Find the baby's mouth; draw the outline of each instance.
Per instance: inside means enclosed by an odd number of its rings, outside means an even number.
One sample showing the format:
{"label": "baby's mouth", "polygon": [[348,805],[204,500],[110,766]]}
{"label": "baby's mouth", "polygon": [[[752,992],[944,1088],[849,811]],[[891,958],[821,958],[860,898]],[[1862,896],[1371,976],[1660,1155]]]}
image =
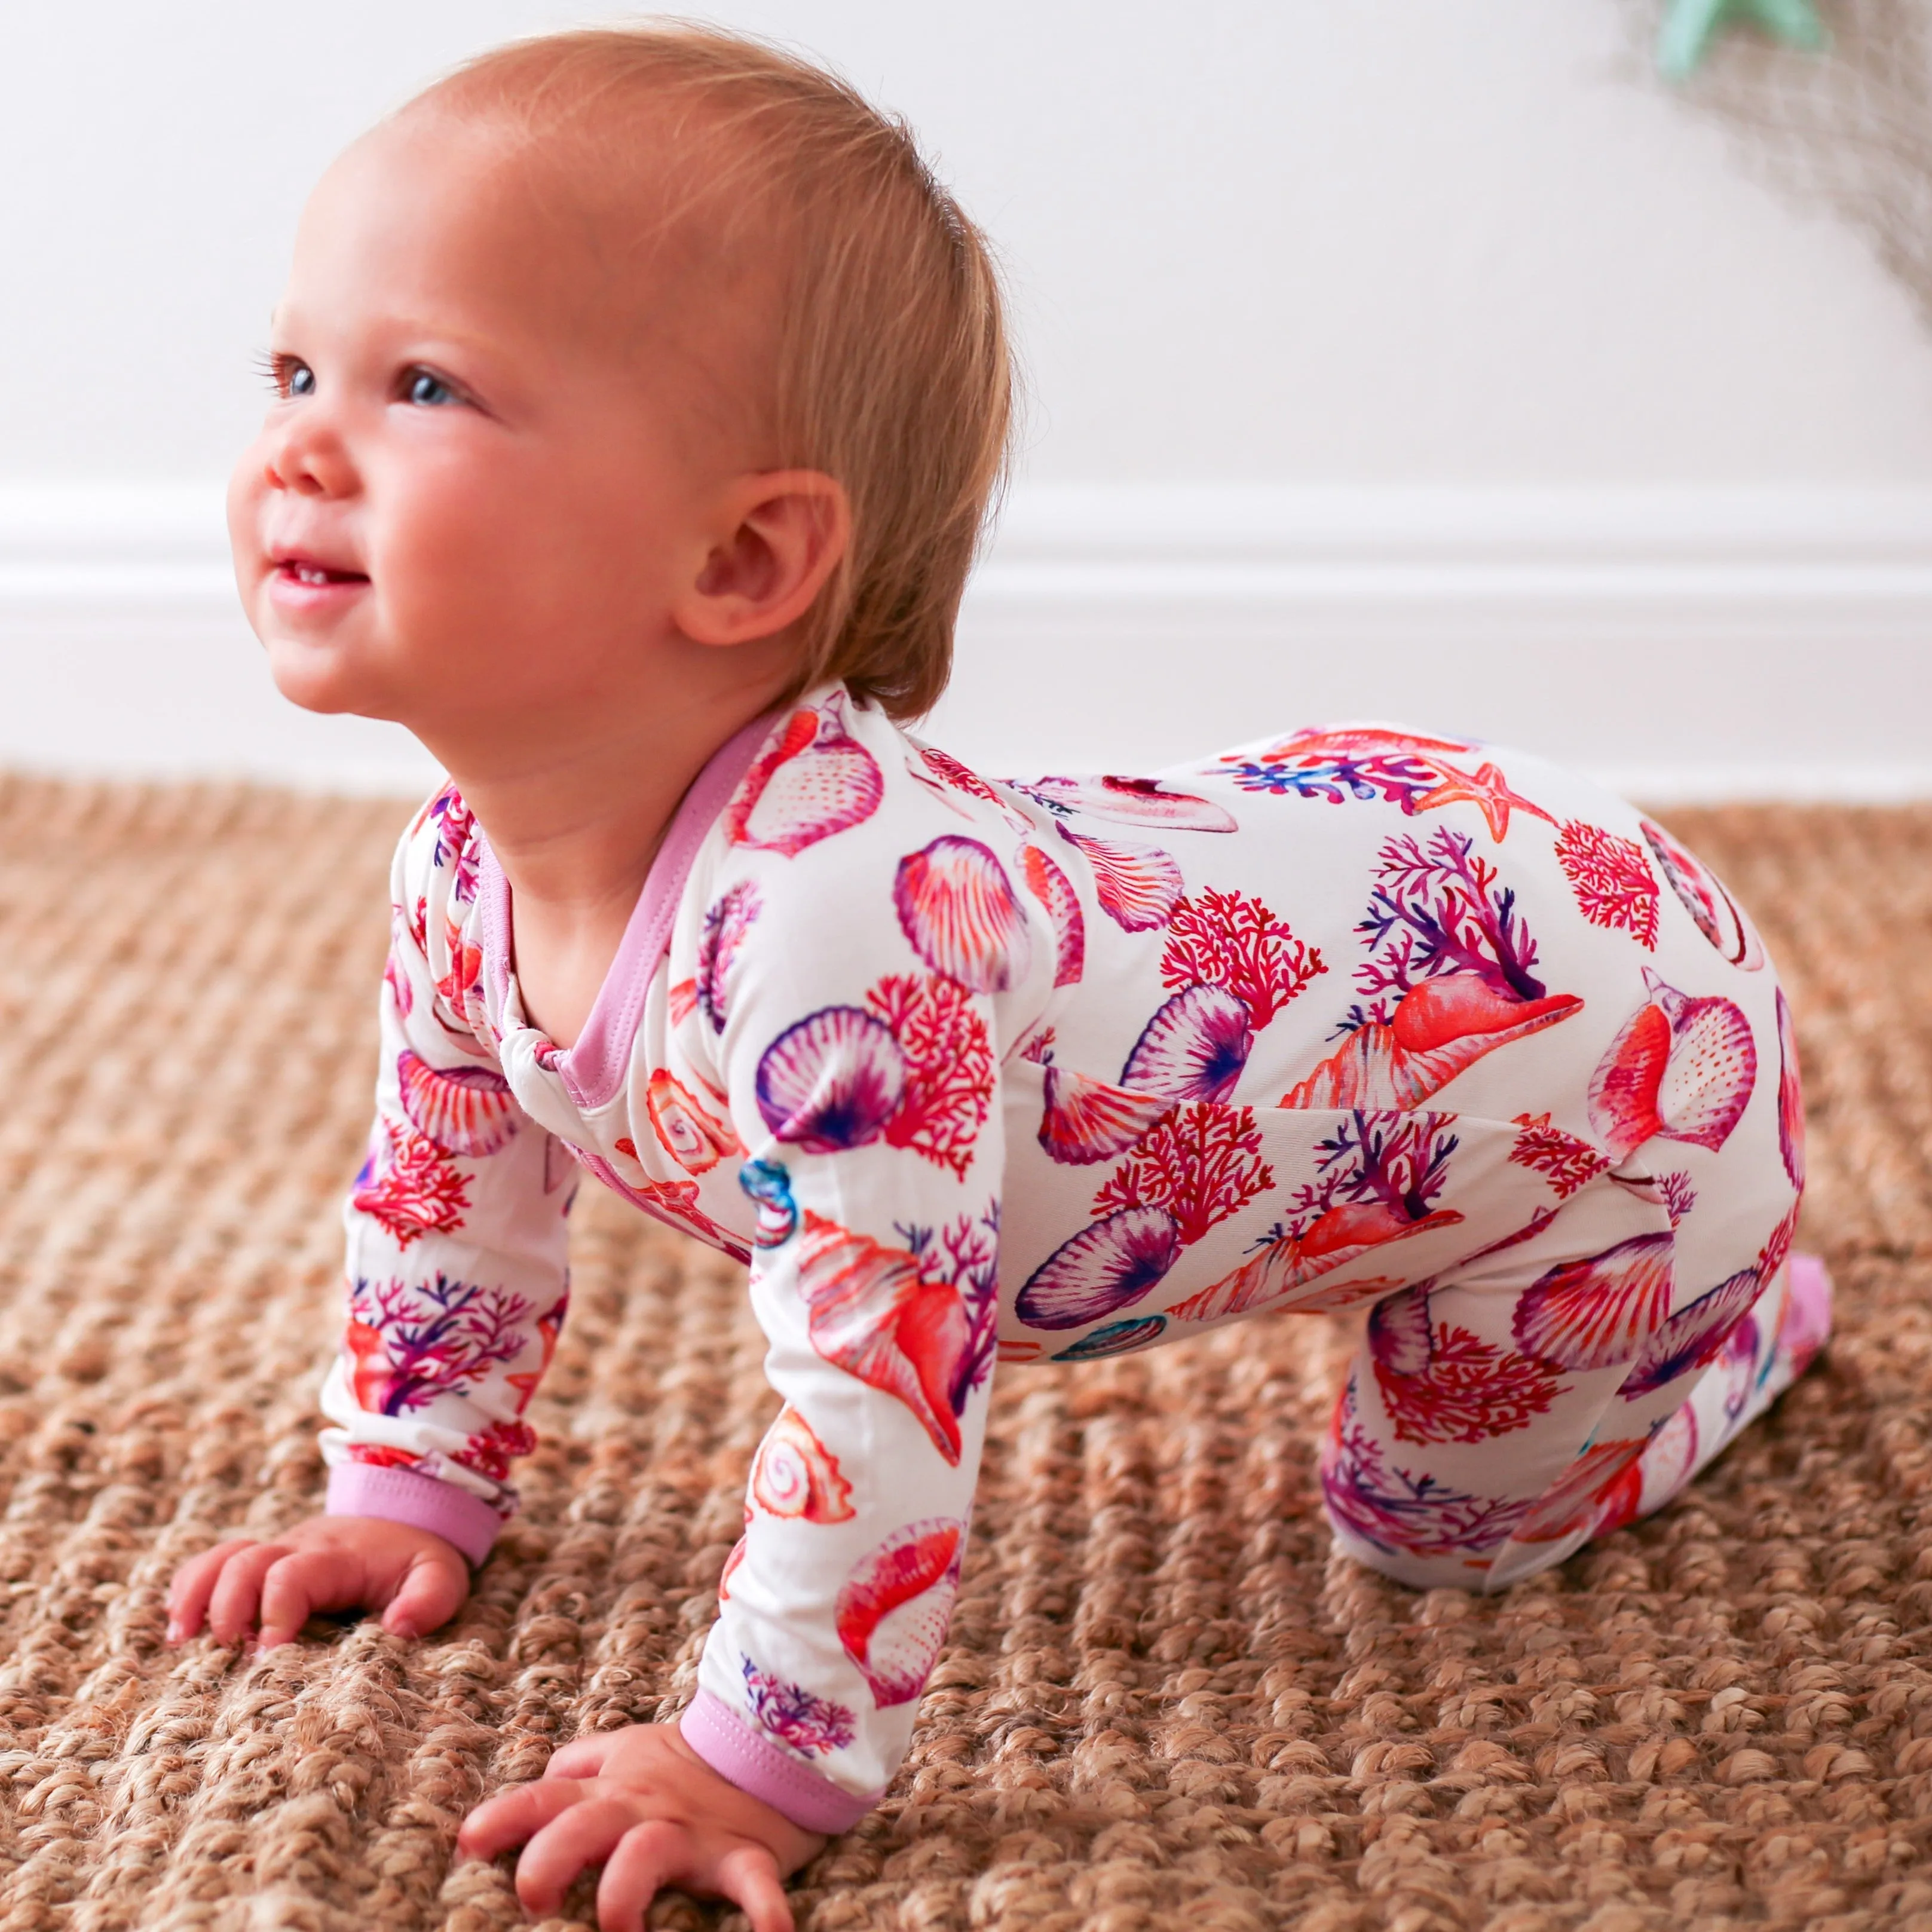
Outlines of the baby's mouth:
{"label": "baby's mouth", "polygon": [[309,588],[323,588],[332,586],[366,584],[369,580],[365,574],[325,566],[302,557],[283,557],[276,561],[275,574],[285,582]]}

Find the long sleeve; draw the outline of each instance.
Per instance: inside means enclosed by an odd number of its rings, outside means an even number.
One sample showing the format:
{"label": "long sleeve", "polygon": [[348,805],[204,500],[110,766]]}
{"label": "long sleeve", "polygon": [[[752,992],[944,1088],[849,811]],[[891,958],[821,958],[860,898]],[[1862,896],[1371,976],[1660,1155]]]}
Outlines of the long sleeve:
{"label": "long sleeve", "polygon": [[748,1488],[746,1534],[729,1563],[684,1735],[715,1768],[811,1829],[843,1830],[875,1801],[908,1748],[917,1700],[944,1641],[964,1556],[995,1351],[1003,1144],[994,995],[1032,1000],[1052,982],[1053,946],[1042,914],[1029,914],[998,856],[944,812],[923,826],[918,793],[911,806],[839,837],[821,831],[805,850],[748,838],[712,884],[699,964],[700,1027],[746,1155],[740,1180],[760,1210],[750,1294],[769,1345],[765,1370],[784,1406],[755,1456]]}
{"label": "long sleeve", "polygon": [[392,873],[393,936],[382,996],[376,1112],[367,1159],[345,1207],[346,1316],[342,1343],[322,1390],[330,1514],[380,1516],[436,1531],[478,1562],[516,1504],[508,1468],[535,1441],[522,1415],[554,1350],[567,1305],[566,1222],[576,1166],[518,1104],[498,1065],[478,986],[480,954],[464,935],[464,914],[476,890],[471,821],[458,795],[447,789],[426,808],[399,845]]}

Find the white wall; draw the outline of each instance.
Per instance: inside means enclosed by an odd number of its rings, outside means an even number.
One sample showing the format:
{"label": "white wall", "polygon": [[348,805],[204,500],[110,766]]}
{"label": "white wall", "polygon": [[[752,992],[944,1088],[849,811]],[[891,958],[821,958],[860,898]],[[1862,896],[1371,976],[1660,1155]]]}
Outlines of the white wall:
{"label": "white wall", "polygon": [[[942,8],[898,0],[764,0],[719,16],[813,48],[913,119],[1006,256],[1035,398],[1022,487],[968,616],[960,686],[934,730],[994,764],[1150,761],[1323,712],[1381,711],[1511,736],[1677,790],[1932,785],[1932,343],[1852,234],[1777,202],[1734,168],[1718,136],[1645,81],[1630,54],[1629,1],[1250,0],[1030,0]],[[272,699],[222,588],[216,484],[260,406],[250,369],[305,188],[342,142],[445,64],[499,38],[621,10],[511,0],[340,0],[304,10],[226,0],[104,0],[0,15],[0,759],[154,770],[245,769],[319,782],[412,782],[409,755],[383,728],[295,717]]]}

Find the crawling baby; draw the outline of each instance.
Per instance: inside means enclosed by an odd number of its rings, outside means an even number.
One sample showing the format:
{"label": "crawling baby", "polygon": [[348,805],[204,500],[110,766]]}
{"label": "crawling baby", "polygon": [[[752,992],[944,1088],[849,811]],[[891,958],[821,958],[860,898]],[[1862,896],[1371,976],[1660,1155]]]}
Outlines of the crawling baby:
{"label": "crawling baby", "polygon": [[789,1925],[782,1879],[878,1800],[902,1758],[960,1577],[994,1364],[1086,1362],[1278,1312],[1366,1310],[1321,1466],[1333,1534],[1347,1555],[1413,1586],[1501,1589],[1666,1501],[1802,1370],[1828,1329],[1828,1283],[1791,1245],[1803,1172],[1802,1117],[1790,1016],[1762,944],[1725,887],[1665,830],[1574,775],[1466,739],[1379,725],[1290,730],[1151,776],[989,779],[908,732],[946,682],[956,610],[1007,448],[1010,375],[998,287],[983,243],[896,124],[812,66],[716,32],[658,27],[539,38],[474,62],[356,143],[316,190],[274,322],[268,419],[233,480],[231,523],[242,593],[282,691],[304,706],[400,720],[450,772],[398,850],[374,1133],[348,1204],[347,1324],[325,1389],[327,1510],[273,1542],[224,1542],[176,1578],[170,1636],[290,1641],[312,1613],[366,1606],[406,1636],[454,1616],[508,1514],[531,1402],[566,1315],[566,1214],[581,1175],[745,1263],[780,1409],[755,1456],[695,1699],[679,1720],[582,1738],[466,1820],[460,1849],[488,1857],[523,1841],[519,1892],[540,1913],[599,1861],[602,1924],[633,1929],[662,1885],[729,1896],[766,1932]]}

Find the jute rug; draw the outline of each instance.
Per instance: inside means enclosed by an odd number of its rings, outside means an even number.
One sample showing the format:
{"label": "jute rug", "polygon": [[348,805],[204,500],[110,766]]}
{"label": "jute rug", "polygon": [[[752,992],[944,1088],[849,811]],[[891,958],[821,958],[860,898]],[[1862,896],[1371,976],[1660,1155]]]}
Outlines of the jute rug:
{"label": "jute rug", "polygon": [[[1797,1924],[1932,1928],[1932,812],[1766,810],[1672,814],[1756,910],[1794,988],[1814,1124],[1809,1235],[1838,1270],[1844,1315],[1828,1358],[1672,1510],[1496,1600],[1409,1594],[1329,1555],[1311,1472],[1342,1334],[1317,1320],[1259,1322],[1142,1358],[1004,1375],[964,1592],[908,1768],[888,1802],[802,1876],[804,1927],[1259,1932]],[[771,1408],[736,1272],[586,1190],[571,1325],[542,1402],[528,1504],[456,1626],[412,1645],[362,1624],[322,1626],[266,1658],[162,1643],[164,1587],[179,1559],[238,1526],[268,1532],[312,1510],[322,1485],[311,1394],[335,1324],[338,1200],[363,1137],[388,847],[400,811],[237,790],[98,789],[0,781],[0,1579],[8,1595],[0,1664],[0,1928],[491,1928],[521,1924],[506,1868],[449,1865],[460,1814],[582,1730],[674,1713],[688,1694],[752,1448]],[[696,1928],[715,1912],[669,1896],[658,1922]]]}

